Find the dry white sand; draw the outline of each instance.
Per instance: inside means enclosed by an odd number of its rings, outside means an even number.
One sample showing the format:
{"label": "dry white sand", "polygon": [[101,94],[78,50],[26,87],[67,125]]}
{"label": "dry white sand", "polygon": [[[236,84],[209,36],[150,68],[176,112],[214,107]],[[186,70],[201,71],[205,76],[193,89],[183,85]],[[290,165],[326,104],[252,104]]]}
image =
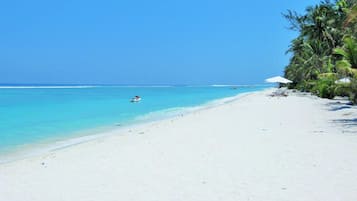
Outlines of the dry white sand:
{"label": "dry white sand", "polygon": [[184,200],[201,201],[228,201],[232,200],[255,201],[357,201],[357,108],[331,101],[292,93],[288,98],[267,97],[268,91],[249,94],[231,103],[167,120],[157,122],[112,136],[106,137],[38,156],[0,165],[0,201],[7,201],[116,201],[120,200],[149,201],[180,201]]}

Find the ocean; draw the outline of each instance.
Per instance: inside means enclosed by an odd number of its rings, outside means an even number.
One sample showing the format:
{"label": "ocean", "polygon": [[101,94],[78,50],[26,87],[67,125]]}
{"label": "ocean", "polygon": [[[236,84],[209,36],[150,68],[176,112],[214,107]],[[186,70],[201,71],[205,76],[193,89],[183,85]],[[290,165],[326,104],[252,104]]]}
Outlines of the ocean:
{"label": "ocean", "polygon": [[[256,91],[267,88],[267,86],[238,86],[236,89],[231,86],[218,85],[212,86],[77,86],[70,86],[66,85],[58,86],[33,86],[29,85],[21,86],[10,86],[2,85],[0,88],[0,153],[6,153],[36,144],[44,144],[58,141],[62,141],[82,136],[89,135],[103,131],[152,121],[191,111],[208,105],[217,104],[224,98],[235,96],[242,93]],[[130,99],[136,95],[141,96],[142,100],[137,103],[131,103]]]}

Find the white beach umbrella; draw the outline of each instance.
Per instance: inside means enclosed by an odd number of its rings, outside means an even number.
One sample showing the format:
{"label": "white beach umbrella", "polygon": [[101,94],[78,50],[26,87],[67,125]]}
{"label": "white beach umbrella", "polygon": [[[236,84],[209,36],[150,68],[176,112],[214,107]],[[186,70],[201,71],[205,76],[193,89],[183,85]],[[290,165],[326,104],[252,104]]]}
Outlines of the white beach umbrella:
{"label": "white beach umbrella", "polygon": [[292,83],[292,81],[287,79],[280,76],[274,76],[276,77],[272,77],[265,80],[266,82],[271,83],[281,83],[283,84]]}
{"label": "white beach umbrella", "polygon": [[336,80],[335,83],[337,84],[350,83],[351,82],[350,78],[341,78],[343,79]]}

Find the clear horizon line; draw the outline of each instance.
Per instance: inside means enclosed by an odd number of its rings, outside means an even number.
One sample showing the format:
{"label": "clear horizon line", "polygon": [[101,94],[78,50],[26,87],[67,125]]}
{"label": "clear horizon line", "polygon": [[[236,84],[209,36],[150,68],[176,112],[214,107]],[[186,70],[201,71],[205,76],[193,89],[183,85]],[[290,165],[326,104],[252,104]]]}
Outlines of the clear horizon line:
{"label": "clear horizon line", "polygon": [[115,83],[111,84],[91,83],[42,83],[0,83],[0,86],[32,86],[30,85],[37,86],[230,86],[257,85],[269,85],[269,83],[267,83],[261,82],[263,83],[245,84],[238,84],[232,83],[234,84],[228,83],[217,83],[209,84],[211,83],[205,84],[156,84],[119,84]]}

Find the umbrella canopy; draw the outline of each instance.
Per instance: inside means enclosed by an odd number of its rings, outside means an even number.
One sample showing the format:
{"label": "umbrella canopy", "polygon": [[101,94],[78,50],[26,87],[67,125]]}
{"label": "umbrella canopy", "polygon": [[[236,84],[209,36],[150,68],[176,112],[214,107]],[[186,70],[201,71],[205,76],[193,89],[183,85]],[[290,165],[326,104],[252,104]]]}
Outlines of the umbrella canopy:
{"label": "umbrella canopy", "polygon": [[265,80],[266,82],[273,83],[281,83],[283,84],[292,83],[292,81],[287,79],[280,76],[275,76],[277,77],[272,77]]}
{"label": "umbrella canopy", "polygon": [[336,80],[335,83],[337,84],[350,83],[351,82],[350,78],[341,78],[343,79]]}

